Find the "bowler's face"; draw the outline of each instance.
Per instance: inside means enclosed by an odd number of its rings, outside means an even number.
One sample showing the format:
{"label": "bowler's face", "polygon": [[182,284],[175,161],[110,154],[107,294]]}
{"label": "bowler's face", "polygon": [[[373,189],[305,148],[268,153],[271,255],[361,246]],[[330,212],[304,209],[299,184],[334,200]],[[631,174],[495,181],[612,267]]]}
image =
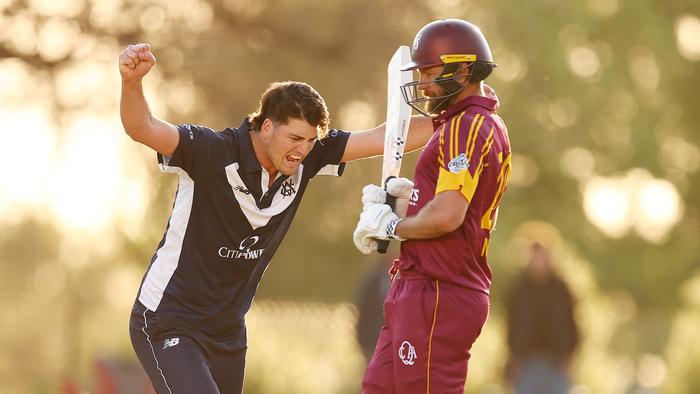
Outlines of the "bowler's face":
{"label": "bowler's face", "polygon": [[268,156],[279,171],[286,175],[292,175],[296,173],[300,164],[311,150],[318,136],[318,129],[304,120],[290,118],[286,124],[278,124],[272,123],[270,131],[267,150]]}

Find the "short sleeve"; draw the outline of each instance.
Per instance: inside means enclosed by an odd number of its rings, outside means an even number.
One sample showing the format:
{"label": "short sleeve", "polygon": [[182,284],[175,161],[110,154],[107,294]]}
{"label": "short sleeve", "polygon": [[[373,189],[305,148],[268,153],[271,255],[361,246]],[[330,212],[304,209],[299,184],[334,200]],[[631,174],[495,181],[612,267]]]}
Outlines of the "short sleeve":
{"label": "short sleeve", "polygon": [[314,170],[313,175],[322,175],[341,176],[344,170],[345,164],[340,162],[344,153],[350,134],[350,133],[341,130],[333,129],[328,132],[326,137],[316,142],[312,151],[309,156],[309,162],[305,164],[310,165]]}
{"label": "short sleeve", "polygon": [[179,140],[178,145],[171,157],[165,156],[158,154],[158,161],[162,172],[177,172],[178,169],[183,170],[194,179],[201,176],[206,170],[214,165],[218,156],[216,153],[216,147],[219,146],[223,138],[221,135],[213,130],[203,126],[185,124],[177,127],[179,134]]}
{"label": "short sleeve", "polygon": [[468,202],[470,202],[478,185],[480,175],[484,167],[484,161],[490,150],[493,142],[494,129],[484,114],[469,114],[463,112],[447,121],[441,131],[438,157],[439,165],[439,172],[436,190],[436,194],[448,190],[456,190],[461,192]]}

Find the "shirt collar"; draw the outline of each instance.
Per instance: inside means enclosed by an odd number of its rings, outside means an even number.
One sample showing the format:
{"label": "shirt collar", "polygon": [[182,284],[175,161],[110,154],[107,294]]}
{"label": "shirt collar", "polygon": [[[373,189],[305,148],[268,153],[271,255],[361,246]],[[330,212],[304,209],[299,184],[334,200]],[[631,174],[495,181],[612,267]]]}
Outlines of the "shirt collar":
{"label": "shirt collar", "polygon": [[250,130],[247,118],[244,118],[240,126],[237,128],[239,153],[239,165],[244,171],[249,173],[252,172],[261,171],[262,167],[258,161],[253,148],[250,133],[255,131]]}
{"label": "shirt collar", "polygon": [[481,106],[491,112],[495,112],[499,105],[498,100],[487,97],[475,95],[472,95],[450,106],[449,108],[433,119],[433,123],[436,127],[442,124],[459,112],[473,105]]}

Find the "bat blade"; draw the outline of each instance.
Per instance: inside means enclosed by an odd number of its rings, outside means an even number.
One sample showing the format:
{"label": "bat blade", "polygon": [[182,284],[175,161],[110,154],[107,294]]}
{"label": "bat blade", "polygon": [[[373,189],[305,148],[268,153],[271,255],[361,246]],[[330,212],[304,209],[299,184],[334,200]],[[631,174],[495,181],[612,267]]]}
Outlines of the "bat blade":
{"label": "bat blade", "polygon": [[381,183],[383,187],[390,176],[399,177],[401,164],[409,128],[412,109],[405,101],[401,93],[401,85],[412,82],[412,71],[400,71],[401,66],[411,61],[410,50],[408,46],[400,46],[393,55],[388,65],[387,94],[387,110]]}
{"label": "bat blade", "polygon": [[[412,71],[401,71],[400,68],[411,61],[410,50],[407,46],[400,46],[393,55],[388,65],[387,96],[387,112],[381,180],[382,187],[386,189],[386,183],[390,178],[399,176],[404,150],[407,140],[412,110],[410,106],[405,101],[401,92],[401,85],[412,82]],[[388,247],[388,241],[378,241],[378,253],[385,254]],[[394,209],[395,198],[387,195],[387,203]]]}

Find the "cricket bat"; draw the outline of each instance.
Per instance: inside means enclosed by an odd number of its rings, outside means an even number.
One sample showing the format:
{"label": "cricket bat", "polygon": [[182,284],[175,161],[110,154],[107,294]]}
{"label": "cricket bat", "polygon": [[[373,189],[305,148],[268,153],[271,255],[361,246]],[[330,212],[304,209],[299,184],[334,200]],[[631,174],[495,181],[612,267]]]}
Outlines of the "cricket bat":
{"label": "cricket bat", "polygon": [[[400,68],[411,61],[410,49],[406,46],[400,46],[393,55],[388,65],[387,100],[387,112],[381,180],[382,187],[386,190],[386,182],[393,177],[399,176],[404,150],[406,144],[412,109],[404,100],[401,90],[401,85],[412,82],[413,78],[412,71],[401,71]],[[378,252],[382,254],[386,253],[389,242],[381,239],[378,243]],[[394,210],[395,198],[387,194],[387,203]]]}

